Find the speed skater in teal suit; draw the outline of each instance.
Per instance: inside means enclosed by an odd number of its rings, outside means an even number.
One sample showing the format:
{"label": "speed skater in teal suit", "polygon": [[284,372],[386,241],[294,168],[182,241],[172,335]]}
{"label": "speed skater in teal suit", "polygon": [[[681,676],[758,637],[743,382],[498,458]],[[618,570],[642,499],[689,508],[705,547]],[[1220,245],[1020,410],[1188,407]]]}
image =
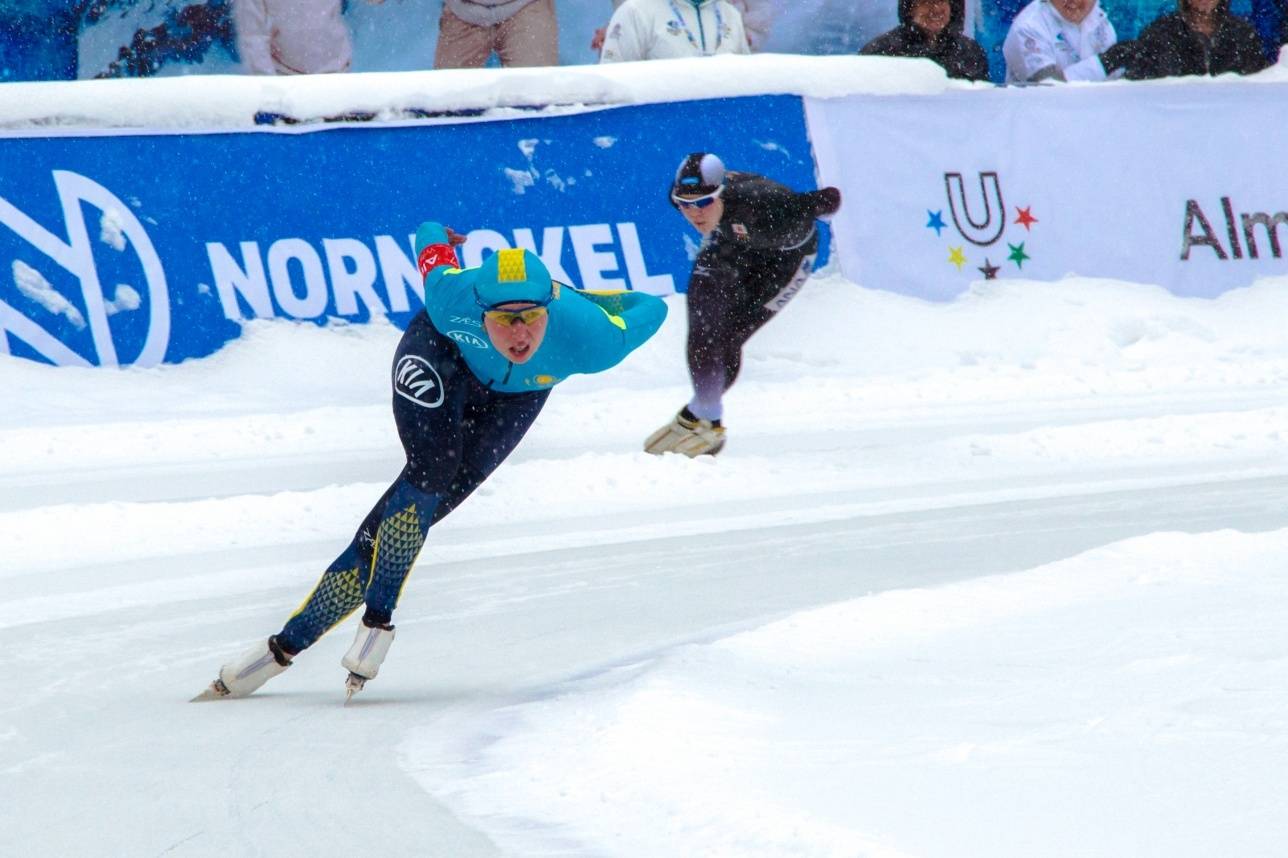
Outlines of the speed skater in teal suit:
{"label": "speed skater in teal suit", "polygon": [[286,669],[295,657],[360,606],[366,606],[353,644],[342,660],[350,695],[376,676],[395,634],[392,619],[399,595],[431,527],[457,506],[495,470],[528,431],[554,386],[572,374],[601,372],[616,365],[657,331],[666,317],[666,304],[657,297],[631,291],[587,292],[554,281],[538,256],[522,248],[497,251],[476,268],[461,269],[454,248],[465,239],[435,222],[421,225],[415,243],[419,269],[424,278],[425,310],[413,317],[395,353],[390,379],[395,420],[407,460],[402,472],[374,506],[351,541],[280,631],[220,670],[219,677],[198,699],[246,696]]}

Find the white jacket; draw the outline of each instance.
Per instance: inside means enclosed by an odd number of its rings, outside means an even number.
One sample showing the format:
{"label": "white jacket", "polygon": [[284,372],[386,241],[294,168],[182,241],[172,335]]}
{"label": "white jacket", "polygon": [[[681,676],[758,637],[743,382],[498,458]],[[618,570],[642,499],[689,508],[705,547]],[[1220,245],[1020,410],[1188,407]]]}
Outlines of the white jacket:
{"label": "white jacket", "polygon": [[341,0],[234,0],[233,11],[239,53],[246,72],[253,74],[289,74],[343,72],[349,69],[352,58],[352,46],[349,32],[341,16]]}
{"label": "white jacket", "polygon": [[444,5],[451,13],[464,22],[478,26],[491,26],[503,23],[534,0],[444,0]]}
{"label": "white jacket", "polygon": [[1047,0],[1034,0],[1015,16],[1003,46],[1007,83],[1027,82],[1043,68],[1055,66],[1062,70],[1066,80],[1098,81],[1107,79],[1098,55],[1117,41],[1116,33],[1107,16],[1098,3],[1081,23],[1076,25],[1065,20]]}
{"label": "white jacket", "polygon": [[[753,52],[763,50],[768,39],[777,13],[776,0],[729,0],[732,5],[739,10],[750,47]],[[624,4],[625,0],[611,0],[614,10]]]}
{"label": "white jacket", "polygon": [[750,50],[739,11],[726,0],[626,0],[614,13],[608,25],[601,54],[601,62],[613,62],[692,57],[720,54],[748,54]]}

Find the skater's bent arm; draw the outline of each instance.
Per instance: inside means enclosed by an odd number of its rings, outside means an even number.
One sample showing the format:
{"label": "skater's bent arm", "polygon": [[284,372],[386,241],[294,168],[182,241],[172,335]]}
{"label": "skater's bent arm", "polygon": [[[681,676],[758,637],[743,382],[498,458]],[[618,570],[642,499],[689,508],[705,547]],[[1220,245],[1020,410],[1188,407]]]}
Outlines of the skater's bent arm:
{"label": "skater's bent arm", "polygon": [[456,247],[466,241],[463,236],[436,222],[423,222],[417,231],[415,243],[418,269],[423,278],[423,297],[427,312],[436,325],[442,325],[449,308],[463,291],[470,288],[469,278],[461,276],[467,273],[461,269]]}
{"label": "skater's bent arm", "polygon": [[585,291],[569,290],[568,304],[564,308],[570,323],[576,327],[575,349],[580,372],[592,373],[607,369],[617,364],[658,331],[667,315],[667,304],[658,297],[644,293],[629,291]]}
{"label": "skater's bent arm", "polygon": [[668,310],[666,303],[654,296],[638,292],[622,290],[618,291],[582,291],[578,294],[600,307],[608,321],[622,333],[622,358],[653,335],[661,326],[666,317]]}

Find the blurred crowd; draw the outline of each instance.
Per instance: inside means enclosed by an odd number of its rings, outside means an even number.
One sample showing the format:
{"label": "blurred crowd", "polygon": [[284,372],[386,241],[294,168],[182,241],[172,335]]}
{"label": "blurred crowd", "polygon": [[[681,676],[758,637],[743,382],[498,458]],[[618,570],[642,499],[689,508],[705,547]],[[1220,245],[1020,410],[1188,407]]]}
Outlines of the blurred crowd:
{"label": "blurred crowd", "polygon": [[[1050,81],[1255,73],[1273,63],[1288,38],[1288,0],[1251,0],[1271,14],[1259,16],[1261,30],[1230,10],[1230,0],[1159,0],[1168,5],[1132,39],[1121,39],[1100,0],[1035,0],[1003,10],[1009,24],[1001,50],[1006,84],[1029,84]],[[351,4],[381,5],[380,0],[176,0],[156,26],[139,29],[98,77],[151,75],[167,60],[197,60],[213,46],[223,46],[248,74],[281,75],[343,72],[353,69],[353,38],[345,15]],[[603,4],[603,26],[595,30],[590,46],[602,63],[757,52],[768,44],[778,13],[789,0],[576,0]],[[435,69],[558,65],[560,60],[557,0],[441,0],[433,62]],[[77,79],[77,37],[81,28],[115,12],[122,14],[139,0],[6,0],[0,7],[0,80],[34,79],[31,68],[45,69],[40,79]],[[972,34],[980,14],[997,16],[1004,0],[884,0],[897,6],[898,25],[870,40],[859,53],[876,56],[924,58],[941,65],[950,77],[976,81],[990,80],[990,59]]]}

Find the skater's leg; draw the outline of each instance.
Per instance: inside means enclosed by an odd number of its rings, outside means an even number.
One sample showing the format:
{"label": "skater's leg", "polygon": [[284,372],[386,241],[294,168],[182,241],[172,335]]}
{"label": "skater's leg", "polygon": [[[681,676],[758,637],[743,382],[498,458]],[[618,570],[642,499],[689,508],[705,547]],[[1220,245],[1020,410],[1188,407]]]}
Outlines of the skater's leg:
{"label": "skater's leg", "polygon": [[726,432],[722,422],[724,394],[732,387],[740,374],[743,347],[753,334],[769,321],[797,293],[812,269],[814,250],[812,246],[753,264],[720,258],[708,250],[698,257],[688,287],[686,303],[688,322],[686,354],[693,390],[692,398],[669,423],[655,431],[645,441],[644,451],[657,454],[675,452],[691,456],[717,453],[724,448]]}
{"label": "skater's leg", "polygon": [[[441,493],[453,484],[460,463],[461,425],[466,392],[478,384],[469,373],[453,344],[435,332],[424,312],[413,319],[395,354],[392,374],[395,418],[408,460],[403,472],[367,516],[351,543],[322,575],[321,580],[277,636],[271,637],[262,647],[276,666],[261,671],[259,650],[242,660],[255,667],[257,684],[244,686],[247,694],[290,663],[291,657],[315,643],[322,635],[352,613],[370,594],[382,621],[375,623],[379,630],[387,633],[388,617],[433,519]],[[426,403],[421,397],[430,387],[423,367],[431,367],[443,394]],[[217,696],[228,696],[230,691],[221,680],[231,667],[227,664],[209,691]]]}
{"label": "skater's leg", "polygon": [[377,526],[370,563],[370,575],[365,591],[359,595],[366,604],[366,610],[349,649],[340,662],[349,672],[346,689],[349,696],[362,688],[367,680],[375,678],[394,638],[392,612],[424,542],[440,499],[439,493],[425,491],[405,476],[397,482],[388,497],[384,511]]}
{"label": "skater's leg", "polygon": [[366,609],[351,646],[341,663],[350,672],[345,686],[350,697],[376,676],[395,636],[392,616],[429,528],[471,494],[513,449],[527,431],[548,396],[548,390],[526,394],[498,394],[475,384],[467,390],[452,444],[445,447],[437,435],[429,446],[424,443],[425,433],[408,424],[406,414],[398,419],[409,459],[406,481],[391,494],[375,540],[370,583],[364,595]]}
{"label": "skater's leg", "polygon": [[487,479],[511,453],[529,430],[549,397],[550,389],[527,393],[490,395],[467,405],[465,420],[461,467],[435,515],[435,521],[454,509]]}
{"label": "skater's leg", "polygon": [[371,582],[365,595],[365,625],[388,625],[412,566],[429,529],[462,502],[497,468],[527,432],[548,397],[549,390],[520,394],[497,394],[477,388],[464,404],[459,421],[459,441],[450,459],[456,466],[449,470],[439,459],[443,449],[436,447],[421,449],[420,442],[412,438],[406,487],[391,497],[388,509],[376,538]]}
{"label": "skater's leg", "polygon": [[[307,648],[361,605],[373,586],[380,597],[391,589],[396,593],[421,547],[436,505],[430,495],[441,493],[453,480],[459,460],[460,430],[468,379],[461,376],[462,364],[454,347],[433,329],[426,316],[422,313],[412,320],[393,357],[393,412],[408,464],[397,479],[386,491],[366,517],[351,543],[328,568],[315,588],[277,636],[278,643],[293,654]],[[442,402],[430,408],[400,388],[408,379],[398,377],[398,368],[409,355],[419,365],[430,364],[444,386]]]}
{"label": "skater's leg", "polygon": [[405,479],[405,473],[389,487],[364,520],[351,543],[326,570],[313,590],[274,638],[280,647],[289,655],[294,655],[313,645],[322,635],[341,622],[363,603],[363,597],[369,583],[376,534],[390,496]]}
{"label": "skater's leg", "polygon": [[[724,445],[724,430],[720,423],[722,399],[728,373],[730,328],[736,306],[737,268],[706,250],[697,259],[688,286],[686,301],[688,328],[686,343],[686,357],[694,396],[671,420],[646,438],[643,450],[653,454],[675,452],[690,456],[717,453]],[[731,358],[737,359],[736,349]]]}
{"label": "skater's leg", "polygon": [[729,349],[738,307],[738,267],[713,260],[705,264],[701,256],[695,266],[695,273],[690,279],[686,301],[688,324],[686,355],[693,392],[687,407],[692,416],[714,422],[719,421],[722,413],[722,399],[729,371],[728,362],[738,358],[738,348]]}
{"label": "skater's leg", "polygon": [[440,493],[426,490],[409,479],[402,479],[395,487],[389,498],[385,512],[378,525],[373,546],[370,577],[364,592],[360,594],[360,601],[365,601],[364,623],[369,626],[388,626],[399,596],[425,540],[441,500]]}
{"label": "skater's leg", "polygon": [[[430,529],[454,504],[455,487],[463,469],[468,403],[485,391],[469,371],[454,343],[437,332],[423,314],[415,318],[395,355],[393,411],[398,434],[408,461],[401,479],[389,492],[384,510],[374,530],[369,575],[362,595],[365,602],[364,626],[389,627],[399,597]],[[416,395],[415,376],[400,370],[406,358],[409,367],[429,367],[442,387],[441,397],[434,397],[429,405]]]}
{"label": "skater's leg", "polygon": [[727,320],[724,326],[722,340],[711,347],[718,352],[723,351],[719,361],[724,371],[722,394],[732,387],[740,372],[743,348],[752,336],[775,316],[799,291],[812,272],[817,253],[806,250],[783,253],[780,258],[760,269],[742,269],[737,273],[738,299],[726,307]]}

